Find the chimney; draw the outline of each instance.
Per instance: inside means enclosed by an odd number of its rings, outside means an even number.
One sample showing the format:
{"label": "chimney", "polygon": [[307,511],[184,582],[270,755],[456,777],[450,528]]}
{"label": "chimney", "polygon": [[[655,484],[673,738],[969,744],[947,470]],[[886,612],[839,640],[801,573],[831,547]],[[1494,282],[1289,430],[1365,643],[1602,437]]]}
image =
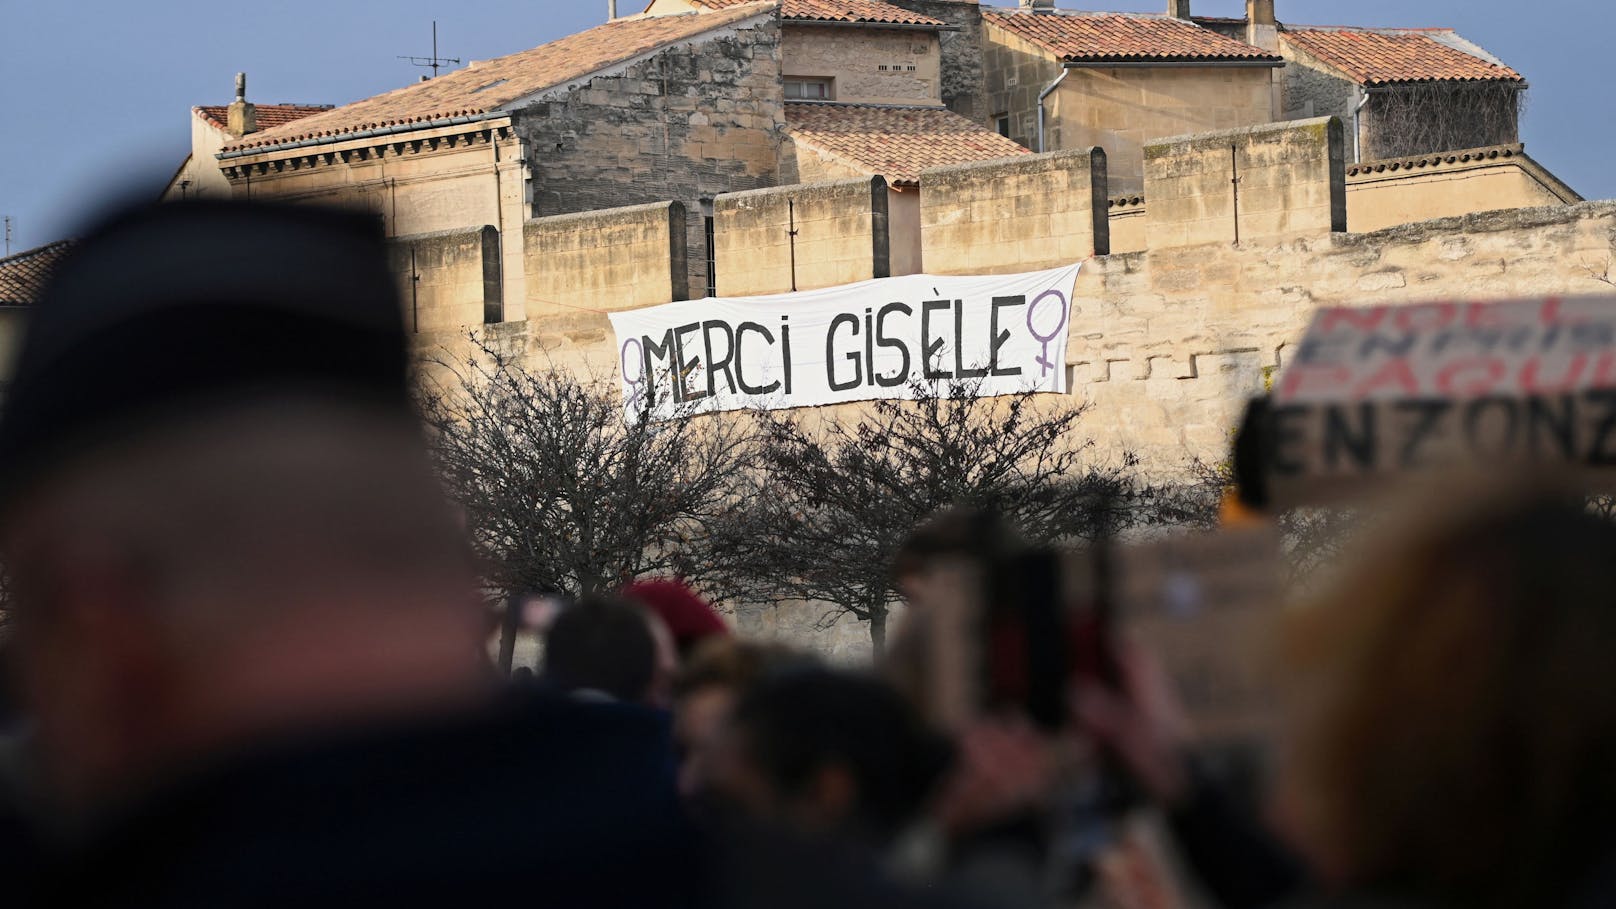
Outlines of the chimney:
{"label": "chimney", "polygon": [[1275,7],[1275,0],[1247,0],[1246,7],[1247,33],[1246,37],[1247,43],[1260,47],[1270,52],[1278,52],[1278,26]]}
{"label": "chimney", "polygon": [[227,121],[228,131],[238,138],[257,130],[255,106],[246,100],[246,73],[237,73],[236,78],[236,98],[229,106],[227,112]]}
{"label": "chimney", "polygon": [[1168,0],[1168,7],[1167,12],[1169,16],[1186,20],[1191,17],[1190,6],[1190,0]]}
{"label": "chimney", "polygon": [[1023,11],[1027,11],[1037,13],[1052,13],[1054,10],[1054,0],[1019,0],[1019,8]]}
{"label": "chimney", "polygon": [[617,4],[617,0],[608,0],[608,21],[612,21],[618,18]]}

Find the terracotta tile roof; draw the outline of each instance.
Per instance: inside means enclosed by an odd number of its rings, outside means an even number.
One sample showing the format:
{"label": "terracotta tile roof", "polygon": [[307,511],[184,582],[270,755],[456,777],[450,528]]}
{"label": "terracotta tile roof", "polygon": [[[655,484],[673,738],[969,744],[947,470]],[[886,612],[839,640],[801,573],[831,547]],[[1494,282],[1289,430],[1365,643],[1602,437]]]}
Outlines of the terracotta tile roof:
{"label": "terracotta tile roof", "polygon": [[427,123],[435,120],[490,113],[518,99],[564,85],[611,66],[769,11],[772,5],[760,1],[717,12],[622,18],[523,52],[472,64],[468,67],[248,136],[244,141],[225,147],[227,152],[312,139],[339,141],[344,135],[367,130]]}
{"label": "terracotta tile roof", "polygon": [[[781,0],[782,18],[790,20],[887,24],[942,27],[947,24],[940,20],[913,12],[879,0]],[[710,9],[724,9],[742,4],[748,0],[694,0],[697,4]]]}
{"label": "terracotta tile roof", "polygon": [[1162,62],[1204,60],[1278,63],[1282,59],[1255,46],[1228,37],[1188,21],[1163,15],[1106,13],[1037,13],[983,8],[986,20],[1040,47],[1065,62]]}
{"label": "terracotta tile roof", "polygon": [[[334,105],[255,104],[258,130],[262,131],[277,128],[298,120],[333,109]],[[221,105],[196,106],[195,113],[220,130],[228,130],[228,106]]]}
{"label": "terracotta tile roof", "polygon": [[44,286],[54,269],[73,246],[73,240],[60,241],[0,259],[0,305],[30,305],[37,301]]}
{"label": "terracotta tile roof", "polygon": [[1463,48],[1474,48],[1450,30],[1388,30],[1300,27],[1287,26],[1283,34],[1284,40],[1363,85],[1449,81],[1493,81],[1524,82],[1523,77],[1512,69]]}
{"label": "terracotta tile roof", "polygon": [[870,173],[884,175],[891,184],[917,184],[921,173],[926,168],[1030,154],[1026,148],[955,113],[942,108],[899,108],[883,106],[824,103],[787,103],[786,111],[789,130],[798,141]]}

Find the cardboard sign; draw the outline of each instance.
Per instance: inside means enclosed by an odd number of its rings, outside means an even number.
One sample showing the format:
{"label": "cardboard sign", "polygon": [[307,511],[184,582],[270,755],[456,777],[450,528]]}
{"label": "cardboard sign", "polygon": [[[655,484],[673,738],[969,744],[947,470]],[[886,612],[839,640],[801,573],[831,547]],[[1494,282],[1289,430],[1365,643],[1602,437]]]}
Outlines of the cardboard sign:
{"label": "cardboard sign", "polygon": [[[1275,687],[1269,643],[1282,611],[1281,559],[1277,533],[1268,526],[1179,536],[1115,548],[1111,561],[1112,634],[1139,644],[1162,662],[1186,710],[1198,742],[1208,744],[1263,741],[1275,723]],[[923,606],[909,614],[915,649],[891,654],[895,661],[918,655],[924,666],[924,690],[917,692],[931,720],[944,729],[962,730],[984,709],[992,660],[1005,658],[986,642],[985,604],[979,596],[983,577],[964,561],[936,569],[923,583]],[[1070,635],[1099,602],[1092,550],[1061,554],[1058,609],[1065,619],[1056,639]],[[1059,683],[1063,700],[1082,671],[1077,662],[1068,662]],[[1082,654],[1068,649],[1067,660],[1081,660]]]}
{"label": "cardboard sign", "polygon": [[1272,405],[1262,422],[1261,467],[1271,505],[1285,507],[1344,498],[1385,477],[1443,468],[1589,470],[1616,466],[1616,297],[1321,309],[1276,383]]}
{"label": "cardboard sign", "polygon": [[1282,614],[1281,555],[1277,531],[1267,526],[1184,536],[1122,549],[1117,555],[1117,608],[1122,631],[1161,660],[1187,713],[1197,739],[1204,744],[1266,740],[1276,723],[1276,676],[1271,644]]}

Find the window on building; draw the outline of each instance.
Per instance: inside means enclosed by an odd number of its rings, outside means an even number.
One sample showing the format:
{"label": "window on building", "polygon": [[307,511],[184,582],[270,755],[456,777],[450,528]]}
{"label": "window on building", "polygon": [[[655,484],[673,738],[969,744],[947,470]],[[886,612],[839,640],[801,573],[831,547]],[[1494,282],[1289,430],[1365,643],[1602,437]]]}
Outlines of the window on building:
{"label": "window on building", "polygon": [[704,200],[701,204],[703,210],[704,220],[706,264],[706,283],[705,296],[709,298],[717,297],[716,279],[717,275],[716,264],[716,241],[715,220],[712,202]]}
{"label": "window on building", "polygon": [[995,118],[997,132],[1008,139],[1011,135],[1011,121],[1008,114],[1000,114]]}
{"label": "window on building", "polygon": [[832,100],[834,96],[832,79],[818,78],[787,78],[784,83],[785,91],[785,99],[790,100]]}

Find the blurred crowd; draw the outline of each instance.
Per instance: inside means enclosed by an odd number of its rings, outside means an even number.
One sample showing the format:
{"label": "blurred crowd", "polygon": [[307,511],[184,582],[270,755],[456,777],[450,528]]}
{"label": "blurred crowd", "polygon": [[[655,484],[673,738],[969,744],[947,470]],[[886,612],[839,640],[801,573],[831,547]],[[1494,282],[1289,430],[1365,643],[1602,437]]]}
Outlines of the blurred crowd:
{"label": "blurred crowd", "polygon": [[[725,617],[676,579],[648,579],[570,603],[545,592],[514,597],[491,616],[455,508],[443,497],[412,399],[407,346],[380,232],[362,216],[231,203],[168,206],[117,215],[78,246],[35,312],[0,417],[0,535],[11,620],[0,640],[8,693],[0,707],[0,892],[7,906],[535,905],[565,907],[1282,907],[1616,906],[1616,590],[1607,574],[1616,528],[1571,496],[1519,489],[1441,497],[1396,532],[1376,533],[1329,593],[1285,613],[1275,655],[1283,682],[1273,740],[1247,743],[1236,762],[1264,781],[1255,791],[1198,737],[1157,657],[1126,637],[1093,589],[1073,608],[1066,561],[1024,543],[990,514],[961,508],[916,529],[892,569],[906,605],[889,649],[866,668],[832,665],[806,651],[737,635]],[[511,669],[511,649],[489,646],[502,629],[542,637],[537,664]]]}

